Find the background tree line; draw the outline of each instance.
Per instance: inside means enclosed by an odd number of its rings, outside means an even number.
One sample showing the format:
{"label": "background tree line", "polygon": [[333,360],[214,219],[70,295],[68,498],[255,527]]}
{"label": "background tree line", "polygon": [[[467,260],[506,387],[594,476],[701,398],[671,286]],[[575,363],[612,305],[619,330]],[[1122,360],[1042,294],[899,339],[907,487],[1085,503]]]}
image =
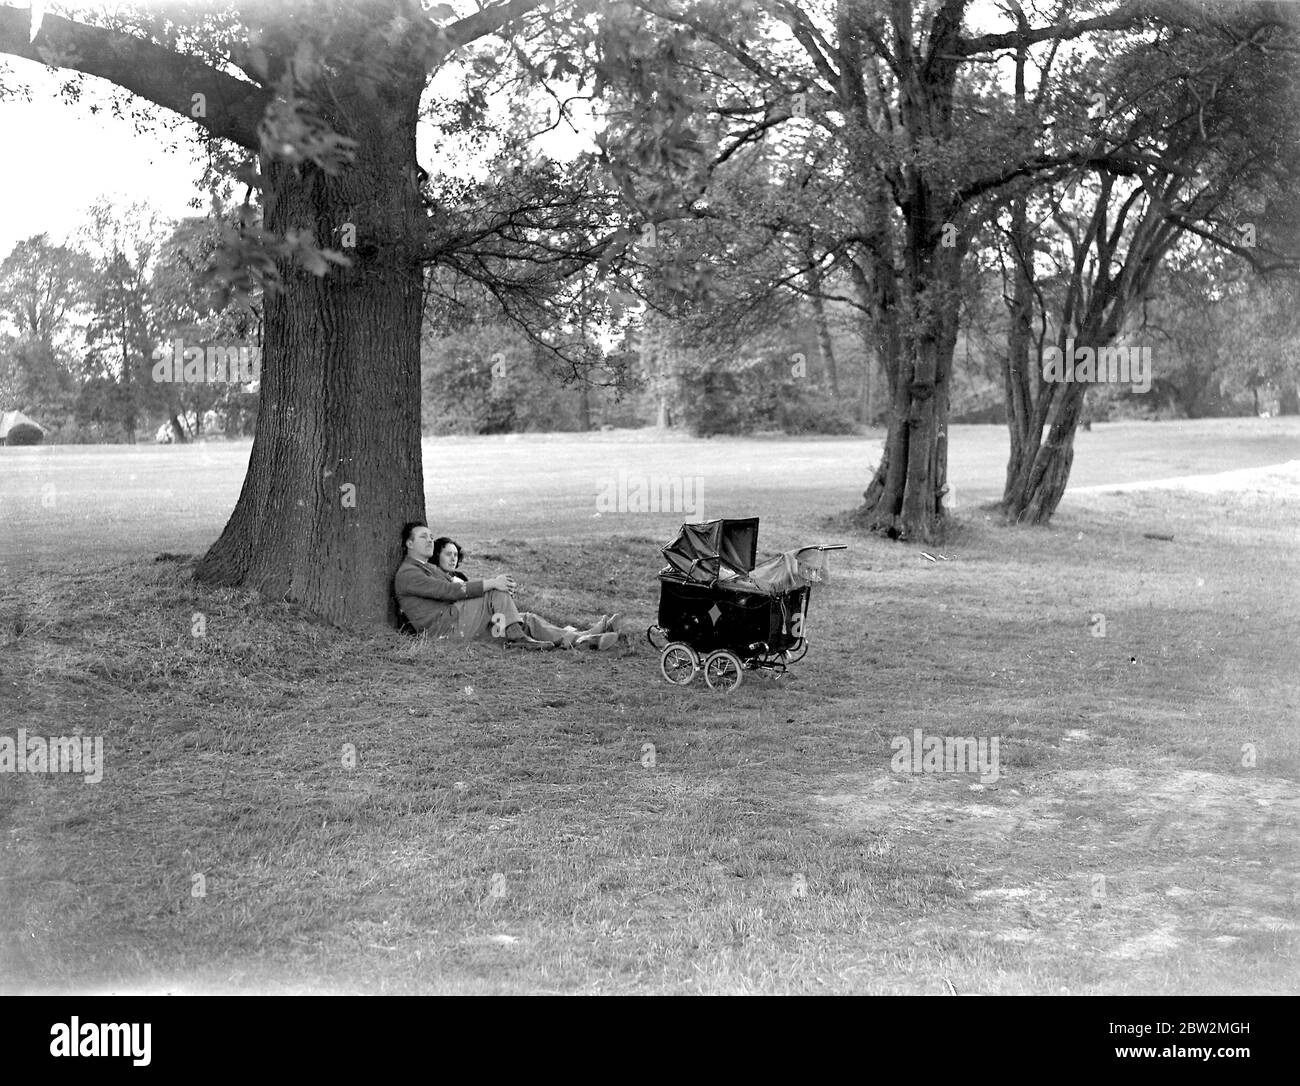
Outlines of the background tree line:
{"label": "background tree line", "polygon": [[[528,337],[488,294],[454,307],[430,305],[421,339],[422,423],[424,434],[487,434],[665,426],[704,436],[761,432],[844,434],[882,425],[887,409],[879,358],[854,307],[831,296],[809,298],[793,290],[768,300],[744,339],[721,340],[685,316],[671,317],[642,306],[615,339],[608,324],[582,332],[595,365],[575,380],[547,349]],[[204,308],[205,271],[219,236],[211,218],[190,218],[142,235],[141,211],[100,208],[100,232],[115,242],[103,257],[78,244],[56,245],[43,234],[18,243],[0,264],[0,408],[20,410],[47,428],[47,443],[102,443],[251,436],[257,420],[256,384],[158,384],[151,379],[155,348],[171,343],[258,342],[259,301]],[[1183,418],[1300,413],[1300,301],[1290,280],[1257,282],[1253,274],[1204,243],[1186,245],[1165,265],[1132,321],[1131,341],[1150,346],[1156,361],[1151,390],[1143,395],[1125,386],[1099,385],[1088,391],[1087,420]],[[1005,252],[977,242],[966,267],[953,379],[952,422],[1007,423],[1002,372],[1010,320],[1002,300]],[[827,296],[838,288],[834,273],[818,283]]]}

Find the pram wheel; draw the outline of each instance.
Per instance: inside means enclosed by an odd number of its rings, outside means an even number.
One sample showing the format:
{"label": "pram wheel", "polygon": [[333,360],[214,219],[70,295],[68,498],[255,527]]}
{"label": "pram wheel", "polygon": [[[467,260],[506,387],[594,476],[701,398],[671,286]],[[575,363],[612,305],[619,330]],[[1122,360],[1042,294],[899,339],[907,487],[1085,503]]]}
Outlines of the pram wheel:
{"label": "pram wheel", "polygon": [[705,661],[704,670],[705,682],[710,689],[729,692],[740,685],[742,678],[742,665],[739,657],[727,650],[718,650],[708,655]]}
{"label": "pram wheel", "polygon": [[699,667],[699,658],[695,651],[687,644],[680,642],[674,642],[666,646],[661,653],[661,673],[668,682],[675,685],[687,685],[693,680]]}

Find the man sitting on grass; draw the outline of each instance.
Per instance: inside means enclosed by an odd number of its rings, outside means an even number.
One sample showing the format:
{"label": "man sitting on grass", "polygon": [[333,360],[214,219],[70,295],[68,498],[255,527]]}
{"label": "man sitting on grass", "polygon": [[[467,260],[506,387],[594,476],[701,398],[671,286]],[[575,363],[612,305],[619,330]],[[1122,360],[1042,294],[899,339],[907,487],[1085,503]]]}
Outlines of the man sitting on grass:
{"label": "man sitting on grass", "polygon": [[434,540],[428,527],[420,522],[408,522],[403,529],[405,556],[394,578],[394,589],[401,611],[417,630],[428,631],[435,637],[453,636],[472,639],[503,638],[507,645],[536,650],[579,647],[601,650],[612,648],[618,644],[618,634],[612,629],[619,616],[605,616],[587,632],[570,626],[559,627],[530,612],[519,612],[511,594],[517,582],[506,573],[484,580],[470,580],[457,570],[461,555],[459,545],[445,537]]}

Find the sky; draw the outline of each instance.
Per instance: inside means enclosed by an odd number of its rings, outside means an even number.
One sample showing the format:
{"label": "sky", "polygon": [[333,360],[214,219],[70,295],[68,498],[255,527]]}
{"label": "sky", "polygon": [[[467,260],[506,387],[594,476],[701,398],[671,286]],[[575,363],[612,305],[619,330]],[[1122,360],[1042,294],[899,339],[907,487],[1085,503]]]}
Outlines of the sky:
{"label": "sky", "polygon": [[185,205],[189,198],[203,195],[195,185],[202,167],[197,157],[183,145],[178,150],[170,146],[172,140],[135,134],[131,120],[112,118],[105,109],[92,117],[86,102],[70,107],[57,99],[58,76],[41,66],[23,61],[12,61],[12,73],[32,86],[32,101],[0,100],[0,145],[6,149],[0,171],[0,256],[8,253],[16,241],[47,231],[55,242],[61,242],[84,221],[86,211],[101,195],[122,203],[145,201],[167,218],[198,213]]}

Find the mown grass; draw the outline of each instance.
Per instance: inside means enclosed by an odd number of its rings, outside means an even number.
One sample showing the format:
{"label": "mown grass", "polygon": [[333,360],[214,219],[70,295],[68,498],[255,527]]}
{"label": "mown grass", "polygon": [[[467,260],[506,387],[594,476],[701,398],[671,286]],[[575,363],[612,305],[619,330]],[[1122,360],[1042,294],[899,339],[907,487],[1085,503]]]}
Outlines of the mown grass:
{"label": "mown grass", "polygon": [[[256,596],[195,586],[188,561],[137,561],[31,573],[10,590],[0,649],[1,733],[103,735],[107,761],[103,782],[0,773],[0,906],[5,990],[596,992],[947,992],[1101,992],[1295,991],[1298,826],[1300,822],[1295,532],[1300,486],[1256,494],[1193,495],[1155,490],[1074,501],[1049,530],[1008,529],[967,508],[940,562],[829,522],[811,527],[798,492],[767,500],[765,534],[851,542],[810,609],[811,654],[780,681],[751,676],[728,697],[663,683],[655,655],[530,654],[337,631]],[[554,546],[509,538],[465,541],[538,587],[527,602],[562,619],[586,619],[617,602],[634,628],[653,619],[660,538],[572,520],[560,526],[592,562],[556,562]],[[892,737],[929,734],[1000,737],[1002,780],[972,792],[973,776],[890,774]],[[1091,636],[1089,616],[1105,613],[1107,637]]]}

